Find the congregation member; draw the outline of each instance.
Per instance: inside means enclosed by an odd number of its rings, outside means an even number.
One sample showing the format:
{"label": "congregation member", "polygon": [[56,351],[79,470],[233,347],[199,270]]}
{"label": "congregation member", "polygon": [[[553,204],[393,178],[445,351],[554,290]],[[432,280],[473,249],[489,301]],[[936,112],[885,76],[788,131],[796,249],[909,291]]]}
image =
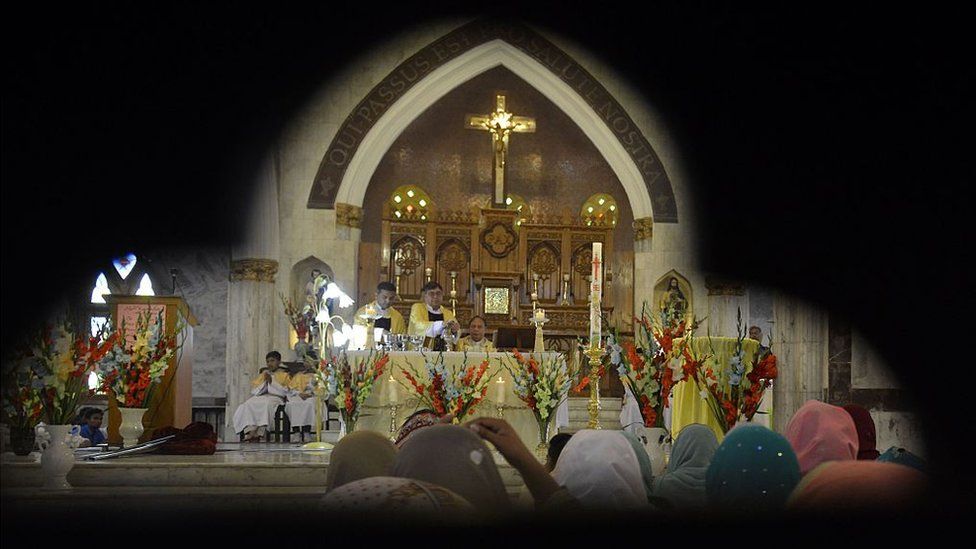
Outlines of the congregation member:
{"label": "congregation member", "polygon": [[892,446],[878,457],[878,461],[894,463],[907,466],[917,470],[926,474],[928,468],[925,460],[919,456],[901,447]]}
{"label": "congregation member", "polygon": [[472,352],[495,352],[496,349],[493,343],[485,337],[486,325],[485,319],[475,314],[468,323],[468,335],[459,340],[457,346],[457,351]]}
{"label": "congregation member", "polygon": [[[357,330],[365,330],[368,325],[368,320],[363,316],[368,308],[373,308],[380,317],[374,322],[374,329],[381,329],[390,334],[406,334],[407,326],[403,316],[392,306],[397,297],[396,287],[392,282],[385,281],[378,284],[376,288],[375,299],[357,310],[354,319],[354,324]],[[380,338],[375,338],[378,343]],[[365,337],[361,340],[365,343]]]}
{"label": "congregation member", "polygon": [[667,467],[667,472],[653,480],[652,496],[665,500],[671,510],[680,511],[700,510],[706,507],[706,473],[718,446],[717,438],[710,427],[700,424],[691,424],[682,429],[674,444]]}
{"label": "congregation member", "polygon": [[245,442],[253,442],[258,441],[265,435],[269,425],[273,424],[275,411],[279,405],[284,404],[291,391],[290,386],[290,377],[287,370],[282,367],[280,352],[272,351],[266,355],[266,366],[260,370],[256,378],[252,380],[252,392],[250,397],[238,407],[234,414],[233,422],[236,433],[243,433]]}
{"label": "congregation member", "polygon": [[781,435],[763,426],[752,424],[745,424],[730,431],[716,450],[705,474],[705,488],[707,508],[717,513],[739,513],[772,512],[783,509],[789,496],[800,480],[800,465],[789,441]]}
{"label": "congregation member", "polygon": [[545,464],[546,471],[550,473],[553,471],[564,448],[570,439],[572,435],[568,433],[559,433],[550,438],[549,445],[547,452],[547,460]]}
{"label": "congregation member", "polygon": [[100,429],[103,421],[103,412],[101,409],[92,407],[85,410],[82,418],[83,422],[80,428],[79,435],[90,442],[86,446],[92,446],[104,443],[106,439],[105,433]]}
{"label": "congregation member", "polygon": [[814,400],[809,400],[801,406],[787,424],[785,434],[799,461],[801,474],[805,474],[821,463],[836,460],[856,460],[858,453],[858,433],[851,415],[842,408]]}
{"label": "congregation member", "polygon": [[410,435],[417,430],[426,427],[439,423],[439,417],[434,410],[428,409],[419,409],[412,414],[404,421],[395,438],[394,443],[397,448],[400,448]]}
{"label": "congregation member", "polygon": [[393,471],[393,476],[422,481],[443,487],[459,495],[467,501],[483,516],[503,514],[510,510],[511,503],[491,452],[478,435],[470,429],[458,425],[438,424],[417,431],[405,442],[397,453]]}
{"label": "congregation member", "polygon": [[[648,508],[646,482],[649,471],[643,473],[638,451],[622,431],[585,429],[576,432],[565,446],[552,473],[553,477],[559,485],[565,487],[569,492],[584,508],[605,511],[630,511]],[[646,451],[640,448],[646,458]]]}
{"label": "congregation member", "polygon": [[842,408],[848,412],[854,422],[858,438],[858,445],[857,460],[874,460],[878,458],[880,454],[876,448],[876,425],[868,410],[855,404],[848,404]]}
{"label": "congregation member", "polygon": [[370,431],[356,431],[341,438],[332,451],[327,472],[326,489],[330,491],[352,482],[371,477],[387,477],[392,475],[397,449],[389,439],[377,433]]}
{"label": "congregation member", "polygon": [[927,476],[918,470],[899,464],[868,460],[828,461],[817,466],[802,479],[789,499],[788,505],[793,510],[847,514],[853,512],[862,513],[878,513],[905,512],[924,500],[928,486]]}
{"label": "congregation member", "polygon": [[365,521],[367,516],[380,516],[385,520],[394,519],[420,521],[424,524],[443,523],[454,525],[470,521],[478,515],[473,505],[459,495],[444,487],[414,479],[389,476],[373,476],[348,483],[326,493],[321,502],[320,508],[332,521],[345,524]]}
{"label": "congregation member", "polygon": [[408,335],[425,337],[425,347],[434,347],[434,339],[438,339],[446,332],[455,336],[459,333],[460,326],[455,317],[454,311],[442,306],[443,294],[443,289],[439,283],[431,281],[425,284],[421,290],[423,303],[413,303],[410,314],[408,329]]}

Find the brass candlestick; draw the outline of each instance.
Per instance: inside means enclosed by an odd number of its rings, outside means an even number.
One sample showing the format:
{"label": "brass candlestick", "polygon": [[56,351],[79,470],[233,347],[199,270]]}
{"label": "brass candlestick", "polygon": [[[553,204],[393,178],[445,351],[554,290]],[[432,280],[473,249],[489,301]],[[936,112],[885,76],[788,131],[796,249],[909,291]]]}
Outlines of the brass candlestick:
{"label": "brass candlestick", "polygon": [[598,376],[603,350],[597,346],[591,345],[584,353],[589,360],[590,370],[590,397],[588,405],[589,418],[588,428],[593,429],[602,429],[600,422],[599,415],[601,408],[599,394],[599,384],[600,380]]}
{"label": "brass candlestick", "polygon": [[316,437],[317,441],[304,444],[301,448],[306,449],[329,449],[333,448],[333,444],[322,441],[321,424],[322,426],[322,409],[324,400],[322,397],[321,390],[317,389],[315,392],[316,404]]}
{"label": "brass candlestick", "polygon": [[399,297],[400,295],[400,288],[401,274],[396,274],[394,278],[395,290],[396,295]]}

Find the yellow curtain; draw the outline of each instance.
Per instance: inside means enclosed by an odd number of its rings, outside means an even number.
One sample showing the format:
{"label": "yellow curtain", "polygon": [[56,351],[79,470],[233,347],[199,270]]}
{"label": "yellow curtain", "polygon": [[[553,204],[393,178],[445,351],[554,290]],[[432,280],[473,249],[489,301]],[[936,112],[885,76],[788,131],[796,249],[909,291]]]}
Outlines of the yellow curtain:
{"label": "yellow curtain", "polygon": [[[712,428],[720,443],[724,436],[720,424],[715,418],[707,402],[701,398],[699,388],[693,379],[679,383],[674,389],[674,397],[671,403],[671,435],[673,441],[685,426],[696,423],[704,424]],[[706,355],[713,355],[703,364],[712,368],[718,378],[720,370],[727,371],[736,346],[737,338],[723,337],[691,337],[690,349],[698,359]],[[747,338],[742,340],[742,349],[744,353],[745,373],[749,372],[759,350],[759,343]],[[675,348],[679,348],[685,338],[675,339]]]}

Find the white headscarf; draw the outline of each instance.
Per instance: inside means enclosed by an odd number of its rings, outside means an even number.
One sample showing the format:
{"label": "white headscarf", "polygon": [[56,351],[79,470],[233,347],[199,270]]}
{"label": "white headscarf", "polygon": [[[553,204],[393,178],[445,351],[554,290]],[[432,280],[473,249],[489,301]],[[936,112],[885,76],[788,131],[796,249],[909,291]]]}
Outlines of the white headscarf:
{"label": "white headscarf", "polygon": [[610,430],[582,430],[575,433],[564,448],[552,473],[557,483],[565,487],[584,507],[604,509],[634,509],[647,505],[647,497],[643,482],[639,463],[633,447],[620,431]]}

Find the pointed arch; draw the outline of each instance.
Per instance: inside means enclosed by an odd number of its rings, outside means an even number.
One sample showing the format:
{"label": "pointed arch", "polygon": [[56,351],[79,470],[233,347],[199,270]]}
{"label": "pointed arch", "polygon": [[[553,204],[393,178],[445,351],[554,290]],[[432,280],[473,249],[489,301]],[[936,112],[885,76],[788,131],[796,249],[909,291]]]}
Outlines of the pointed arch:
{"label": "pointed arch", "polygon": [[[314,180],[308,202],[309,208],[333,208],[336,203],[362,206],[367,187],[382,157],[400,134],[417,116],[458,85],[494,67],[502,65],[530,84],[570,116],[593,143],[615,173],[624,188],[635,219],[653,216],[656,222],[677,222],[677,212],[671,183],[657,156],[640,131],[612,96],[592,78],[582,78],[590,85],[585,95],[575,79],[589,76],[582,67],[546,39],[524,26],[510,25],[507,30],[481,22],[473,22],[428,46],[435,51],[453,40],[452,56],[440,54],[431,62],[422,51],[405,61],[371,92],[347,118],[324,157]],[[398,96],[389,90],[399,76],[402,91]],[[413,77],[409,86],[404,87],[402,80],[408,68]],[[473,38],[479,33],[498,37],[489,40]],[[590,104],[594,97],[601,97],[600,105]],[[336,146],[344,140],[350,144],[341,149]],[[365,135],[351,139],[353,130]],[[340,153],[341,162],[332,158],[333,153]]]}

